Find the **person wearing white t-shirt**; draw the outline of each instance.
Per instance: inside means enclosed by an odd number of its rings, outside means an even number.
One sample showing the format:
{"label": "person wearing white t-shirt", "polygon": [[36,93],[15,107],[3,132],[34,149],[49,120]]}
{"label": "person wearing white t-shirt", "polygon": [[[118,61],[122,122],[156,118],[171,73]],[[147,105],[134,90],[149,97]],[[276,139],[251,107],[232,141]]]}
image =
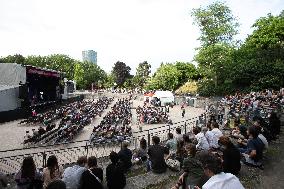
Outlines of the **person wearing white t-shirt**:
{"label": "person wearing white t-shirt", "polygon": [[[206,154],[202,159],[202,164],[204,171],[205,175],[209,177],[210,178],[202,187],[202,189],[244,189],[243,185],[240,182],[238,178],[234,175],[230,173],[226,173],[222,172],[222,165],[221,160],[217,157],[211,154]],[[195,186],[194,189],[200,189],[199,187]]]}
{"label": "person wearing white t-shirt", "polygon": [[205,151],[209,150],[209,144],[203,132],[200,131],[200,128],[195,128],[194,127],[193,132],[195,135],[195,137],[197,141],[196,149],[199,150],[207,150]]}
{"label": "person wearing white t-shirt", "polygon": [[219,146],[218,142],[220,137],[223,136],[223,133],[220,131],[219,126],[217,122],[213,122],[212,124],[213,128],[211,131],[211,132],[213,136],[213,144],[212,142],[211,147],[215,148],[219,148]]}

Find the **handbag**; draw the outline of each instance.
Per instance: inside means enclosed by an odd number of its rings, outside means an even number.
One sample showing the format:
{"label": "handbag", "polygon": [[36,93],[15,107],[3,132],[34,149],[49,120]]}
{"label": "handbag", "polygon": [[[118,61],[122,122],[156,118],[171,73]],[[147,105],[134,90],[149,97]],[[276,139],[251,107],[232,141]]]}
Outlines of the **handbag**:
{"label": "handbag", "polygon": [[90,169],[88,169],[89,173],[93,176],[94,176],[95,179],[101,184],[102,184],[102,181],[94,174],[93,173]]}
{"label": "handbag", "polygon": [[171,170],[176,171],[180,171],[180,162],[177,160],[171,159],[167,159],[166,162],[167,165]]}

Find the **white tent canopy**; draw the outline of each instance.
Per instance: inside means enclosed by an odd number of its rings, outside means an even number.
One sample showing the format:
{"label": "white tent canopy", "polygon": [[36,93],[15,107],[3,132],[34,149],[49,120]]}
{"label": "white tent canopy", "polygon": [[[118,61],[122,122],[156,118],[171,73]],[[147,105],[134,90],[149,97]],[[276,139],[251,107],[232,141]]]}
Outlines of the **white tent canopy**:
{"label": "white tent canopy", "polygon": [[167,103],[173,103],[174,101],[174,96],[172,92],[170,91],[156,91],[154,95],[153,94],[153,98],[155,97],[160,99],[161,103],[162,106],[166,104]]}

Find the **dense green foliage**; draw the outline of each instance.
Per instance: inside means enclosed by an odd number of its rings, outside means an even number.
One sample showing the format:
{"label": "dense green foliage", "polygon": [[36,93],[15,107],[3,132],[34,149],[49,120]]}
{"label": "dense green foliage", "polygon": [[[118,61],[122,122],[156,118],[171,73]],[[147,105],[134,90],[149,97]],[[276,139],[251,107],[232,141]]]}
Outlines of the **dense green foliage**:
{"label": "dense green foliage", "polygon": [[237,28],[239,24],[237,23],[235,18],[232,14],[230,8],[223,3],[219,2],[214,2],[216,3],[211,4],[205,8],[201,7],[196,9],[193,9],[192,14],[192,15],[194,19],[194,23],[200,28],[201,34],[200,38],[199,39],[203,47],[213,45],[221,42],[230,44],[233,39],[234,35],[238,33],[239,32],[235,29]]}
{"label": "dense green foliage", "polygon": [[177,63],[171,63],[161,64],[161,65],[154,74],[151,79],[149,79],[147,84],[145,88],[153,90],[155,89],[168,90],[172,90],[172,91],[176,89],[182,85],[186,82],[193,79],[198,79],[200,76],[197,70],[193,64],[180,62],[175,62]]}
{"label": "dense green foliage", "polygon": [[115,84],[116,85],[119,87],[122,87],[126,80],[130,78],[131,78],[130,71],[132,69],[123,62],[117,61],[114,65],[114,66],[112,70],[112,74],[114,78]]}
{"label": "dense green foliage", "polygon": [[132,78],[133,86],[133,87],[142,88],[144,87],[146,83],[150,76],[151,70],[151,65],[146,61],[145,61],[141,63],[140,62],[137,68],[136,69],[136,73],[133,79]]}
{"label": "dense green foliage", "polygon": [[238,25],[233,17],[229,8],[225,4],[217,2],[205,8],[194,9],[192,14],[201,31],[200,41],[202,46],[198,50],[195,60],[198,63],[199,69],[204,77],[198,84],[198,90],[201,95],[209,95],[228,94],[237,91],[243,91],[258,90],[270,88],[277,89],[284,85],[284,15],[283,11],[279,16],[273,16],[270,14],[257,20],[253,26],[254,32],[242,43],[238,47],[233,39],[236,33]]}

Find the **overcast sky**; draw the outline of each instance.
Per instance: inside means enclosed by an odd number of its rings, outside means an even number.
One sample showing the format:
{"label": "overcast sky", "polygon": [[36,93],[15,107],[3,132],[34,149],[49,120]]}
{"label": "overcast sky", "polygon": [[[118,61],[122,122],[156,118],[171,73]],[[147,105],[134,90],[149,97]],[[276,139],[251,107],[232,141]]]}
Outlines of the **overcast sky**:
{"label": "overcast sky", "polygon": [[[136,66],[142,61],[147,60],[152,66],[153,71],[159,66],[161,62],[168,62],[183,61],[190,62],[195,54],[195,48],[199,46],[197,39],[199,35],[199,31],[197,27],[192,24],[192,19],[190,15],[191,9],[206,5],[214,1],[196,0],[0,0],[0,56],[6,56],[10,54],[35,55],[66,54],[76,59],[81,60],[82,56],[82,50],[87,50],[91,49],[98,52],[98,65],[102,67],[105,71],[110,71],[114,63],[119,60],[124,62],[132,68],[132,73],[135,73]],[[238,38],[244,40],[248,34],[252,32],[251,26],[258,17],[265,16],[270,12],[274,15],[279,14],[284,7],[284,0],[228,0],[227,4],[239,20],[240,26]]]}

